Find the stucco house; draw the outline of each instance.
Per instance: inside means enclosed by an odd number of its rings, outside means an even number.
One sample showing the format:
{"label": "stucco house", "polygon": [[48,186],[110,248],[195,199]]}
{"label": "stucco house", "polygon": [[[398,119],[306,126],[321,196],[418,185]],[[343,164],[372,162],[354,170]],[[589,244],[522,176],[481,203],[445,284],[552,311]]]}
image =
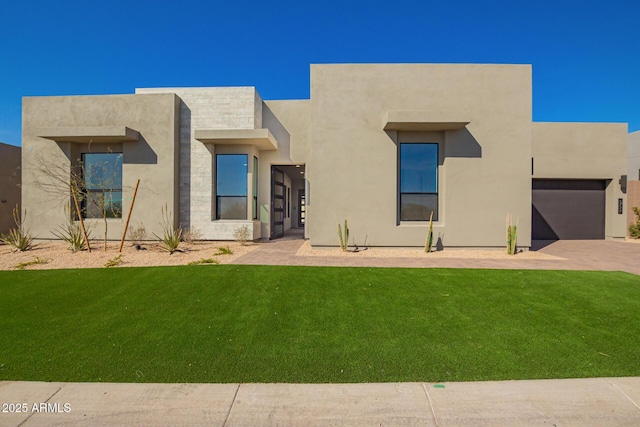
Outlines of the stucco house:
{"label": "stucco house", "polygon": [[21,148],[16,146],[0,143],[0,234],[7,234],[11,228],[16,227],[13,217],[13,212],[16,206],[20,207],[21,195],[21,191],[20,187],[21,181],[21,172],[20,168],[21,160]]}
{"label": "stucco house", "polygon": [[[423,246],[429,218],[433,214],[435,236],[444,247],[503,247],[505,242],[505,218],[508,212],[519,221],[518,247],[527,249],[533,239],[624,239],[628,214],[623,177],[627,175],[627,124],[615,123],[532,123],[532,67],[526,65],[451,64],[312,64],[310,100],[263,100],[254,87],[160,88],[136,89],[134,95],[25,97],[23,103],[23,205],[30,211],[29,226],[40,238],[50,238],[57,225],[66,221],[62,204],[70,195],[49,193],[36,184],[44,178],[38,164],[45,159],[69,170],[81,163],[96,176],[113,175],[108,185],[113,208],[109,238],[120,239],[136,179],[141,180],[131,223],[143,222],[149,231],[159,233],[160,213],[165,204],[172,212],[176,226],[197,228],[205,239],[232,239],[236,229],[248,226],[252,239],[281,237],[289,228],[301,228],[312,245],[337,246],[337,224],[348,218],[351,231],[350,244],[381,246]],[[87,197],[101,189],[94,176],[86,176]],[[91,222],[96,215],[88,210],[82,213]]]}

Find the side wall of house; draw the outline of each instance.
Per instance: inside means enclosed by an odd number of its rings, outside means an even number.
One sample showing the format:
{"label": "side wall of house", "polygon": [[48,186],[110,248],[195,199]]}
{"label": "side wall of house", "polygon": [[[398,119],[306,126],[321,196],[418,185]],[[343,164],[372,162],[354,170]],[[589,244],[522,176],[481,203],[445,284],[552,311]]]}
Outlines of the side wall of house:
{"label": "side wall of house", "polygon": [[[132,226],[142,222],[150,236],[154,233],[161,235],[162,208],[166,205],[176,224],[178,220],[178,187],[177,183],[179,100],[174,94],[151,95],[68,96],[64,97],[28,97],[23,99],[23,188],[22,195],[24,208],[28,211],[27,224],[37,238],[54,238],[52,232],[67,221],[64,206],[70,202],[69,190],[42,171],[43,167],[54,168],[56,175],[69,176],[71,164],[77,162],[82,152],[123,152],[122,178],[123,182],[123,219],[108,219],[108,239],[121,239],[136,180],[141,180],[131,219]],[[63,132],[72,129],[109,127],[125,126],[140,132],[140,140],[133,142],[85,143],[54,141],[40,137],[41,129],[59,129]],[[102,220],[91,219],[86,222],[93,230],[93,237],[101,237],[103,232]]]}
{"label": "side wall of house", "polygon": [[640,131],[636,131],[628,135],[628,164],[627,201],[627,234],[629,225],[636,222],[637,218],[631,207],[636,207],[640,208]]}
{"label": "side wall of house", "polygon": [[21,148],[16,146],[0,143],[0,234],[7,234],[11,228],[15,227],[15,223],[13,217],[13,212],[16,206],[20,206],[21,198],[21,191],[20,187],[21,181]]}
{"label": "side wall of house", "polygon": [[[365,240],[373,246],[424,246],[429,221],[407,222],[399,220],[398,144],[404,142],[435,142],[439,143],[438,196],[439,219],[434,225],[434,235],[446,247],[505,247],[505,218],[508,212],[520,222],[518,245],[525,248],[530,246],[531,203],[531,129],[532,107],[531,67],[521,65],[405,64],[311,65],[311,123],[309,163],[307,168],[310,241],[312,245],[337,245],[336,223],[348,217],[353,239],[361,246]],[[384,131],[384,117],[390,111],[417,111],[426,116],[433,112],[434,122],[446,112],[466,118],[470,123],[458,130],[441,130],[437,132]]]}
{"label": "side wall of house", "polygon": [[616,123],[558,123],[536,122],[533,126],[533,143],[532,147],[533,167],[533,178],[582,180],[591,179],[606,181],[605,198],[605,238],[625,238],[626,213],[618,214],[618,199],[626,200],[626,195],[622,193],[620,182],[621,176],[627,174],[627,125]]}

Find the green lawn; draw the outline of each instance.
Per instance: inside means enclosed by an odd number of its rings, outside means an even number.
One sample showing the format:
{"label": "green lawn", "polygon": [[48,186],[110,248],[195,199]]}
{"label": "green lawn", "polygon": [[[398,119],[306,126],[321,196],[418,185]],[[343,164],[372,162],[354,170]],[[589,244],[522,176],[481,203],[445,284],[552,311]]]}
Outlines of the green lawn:
{"label": "green lawn", "polygon": [[398,269],[250,266],[213,266],[0,272],[0,380],[159,382],[342,382],[453,381],[615,376],[640,376],[640,276],[623,273],[591,272],[440,269]]}

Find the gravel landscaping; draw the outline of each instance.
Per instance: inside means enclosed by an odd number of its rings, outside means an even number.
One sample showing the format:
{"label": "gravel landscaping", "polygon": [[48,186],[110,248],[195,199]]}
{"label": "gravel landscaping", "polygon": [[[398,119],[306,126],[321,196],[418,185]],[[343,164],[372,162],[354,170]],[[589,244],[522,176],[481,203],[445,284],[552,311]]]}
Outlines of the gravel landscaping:
{"label": "gravel landscaping", "polygon": [[[119,256],[118,249],[119,242],[109,242],[107,252],[103,251],[102,242],[93,241],[92,246],[92,252],[83,251],[74,253],[67,249],[67,245],[59,241],[37,241],[33,249],[25,252],[13,252],[9,246],[0,246],[0,270],[14,270],[21,263],[32,263],[22,268],[31,270],[40,269],[85,268],[103,268],[106,263]],[[179,245],[181,250],[172,254],[161,250],[156,242],[150,242],[140,245],[140,250],[127,242],[123,248],[121,260],[115,267],[152,266],[185,265],[192,262],[204,259],[215,259],[220,264],[227,264],[239,257],[257,248],[257,244],[250,244],[243,246],[235,242],[216,242],[202,241],[190,245],[186,244]],[[221,247],[230,249],[233,254],[225,255],[216,255]],[[33,263],[40,259],[42,263]]]}

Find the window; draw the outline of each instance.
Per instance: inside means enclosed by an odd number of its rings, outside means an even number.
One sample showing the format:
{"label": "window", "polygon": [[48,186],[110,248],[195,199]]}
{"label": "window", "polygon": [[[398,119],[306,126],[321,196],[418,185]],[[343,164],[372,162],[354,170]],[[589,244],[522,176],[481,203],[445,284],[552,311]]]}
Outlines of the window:
{"label": "window", "polygon": [[83,194],[81,208],[84,218],[103,218],[104,215],[108,218],[122,218],[122,164],[123,157],[122,153],[84,153],[81,158],[82,164],[82,174]]}
{"label": "window", "polygon": [[253,219],[256,220],[258,219],[258,160],[254,155],[253,160]]}
{"label": "window", "polygon": [[401,143],[399,150],[399,204],[399,215],[401,221],[428,221],[432,211],[434,220],[438,220],[438,143]]}
{"label": "window", "polygon": [[216,159],[216,219],[247,219],[247,168],[248,156],[244,154],[217,154]]}

